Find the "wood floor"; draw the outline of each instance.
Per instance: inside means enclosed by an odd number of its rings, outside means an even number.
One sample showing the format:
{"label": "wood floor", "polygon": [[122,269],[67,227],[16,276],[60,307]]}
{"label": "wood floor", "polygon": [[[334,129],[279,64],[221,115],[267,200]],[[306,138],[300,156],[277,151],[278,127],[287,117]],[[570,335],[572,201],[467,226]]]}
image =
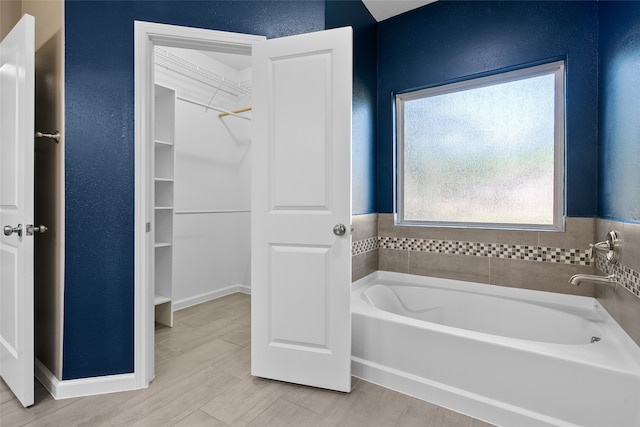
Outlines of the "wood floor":
{"label": "wood floor", "polygon": [[487,427],[486,423],[354,378],[352,392],[348,394],[317,389],[250,377],[250,296],[238,293],[176,312],[174,328],[160,327],[156,328],[156,378],[148,389],[55,401],[40,384],[36,382],[36,404],[25,410],[0,380],[0,426],[190,426],[388,426]]}

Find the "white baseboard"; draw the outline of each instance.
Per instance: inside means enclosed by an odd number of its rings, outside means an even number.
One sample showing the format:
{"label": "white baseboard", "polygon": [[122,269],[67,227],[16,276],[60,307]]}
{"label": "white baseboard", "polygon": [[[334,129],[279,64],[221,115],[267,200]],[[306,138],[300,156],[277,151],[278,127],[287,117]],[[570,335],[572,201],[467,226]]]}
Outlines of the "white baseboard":
{"label": "white baseboard", "polygon": [[209,292],[186,298],[179,300],[173,301],[173,310],[175,311],[192,306],[215,299],[228,295],[239,292],[247,294],[251,294],[251,290],[250,286],[240,284],[236,284],[224,288]]}
{"label": "white baseboard", "polygon": [[38,380],[49,392],[55,400],[94,395],[133,390],[137,389],[135,374],[121,374],[87,378],[70,380],[60,380],[52,374],[46,366],[36,359],[35,362],[35,375]]}

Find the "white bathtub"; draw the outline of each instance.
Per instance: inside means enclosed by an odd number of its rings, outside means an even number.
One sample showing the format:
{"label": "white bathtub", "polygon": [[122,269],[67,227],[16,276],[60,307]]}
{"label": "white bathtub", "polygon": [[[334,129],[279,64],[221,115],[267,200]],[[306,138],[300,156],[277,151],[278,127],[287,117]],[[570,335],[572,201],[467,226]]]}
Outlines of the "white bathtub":
{"label": "white bathtub", "polygon": [[582,297],[379,271],[353,283],[352,294],[352,371],[355,376],[501,426],[559,426],[640,427],[640,349],[595,299]]}

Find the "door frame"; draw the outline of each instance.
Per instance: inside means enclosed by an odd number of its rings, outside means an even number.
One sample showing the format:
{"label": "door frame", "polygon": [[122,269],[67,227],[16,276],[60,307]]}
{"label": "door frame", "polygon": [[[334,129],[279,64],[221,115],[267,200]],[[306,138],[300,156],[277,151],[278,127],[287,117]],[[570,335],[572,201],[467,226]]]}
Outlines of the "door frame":
{"label": "door frame", "polygon": [[267,37],[138,21],[134,21],[134,87],[135,123],[134,224],[134,364],[135,388],[146,388],[154,377],[154,296],[155,286],[151,279],[154,255],[149,240],[151,233],[147,231],[147,224],[152,222],[152,207],[149,201],[153,190],[153,181],[150,176],[153,149],[154,99],[154,46],[161,46],[213,51],[236,54],[251,55],[253,44],[265,41]]}

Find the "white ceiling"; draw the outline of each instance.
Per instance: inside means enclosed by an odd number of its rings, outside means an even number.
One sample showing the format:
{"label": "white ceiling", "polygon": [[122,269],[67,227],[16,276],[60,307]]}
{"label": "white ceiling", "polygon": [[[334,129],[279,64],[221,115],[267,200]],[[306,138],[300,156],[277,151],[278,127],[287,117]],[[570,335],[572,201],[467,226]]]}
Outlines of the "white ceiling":
{"label": "white ceiling", "polygon": [[362,1],[374,18],[379,22],[389,18],[406,12],[436,1],[437,0],[362,0]]}

